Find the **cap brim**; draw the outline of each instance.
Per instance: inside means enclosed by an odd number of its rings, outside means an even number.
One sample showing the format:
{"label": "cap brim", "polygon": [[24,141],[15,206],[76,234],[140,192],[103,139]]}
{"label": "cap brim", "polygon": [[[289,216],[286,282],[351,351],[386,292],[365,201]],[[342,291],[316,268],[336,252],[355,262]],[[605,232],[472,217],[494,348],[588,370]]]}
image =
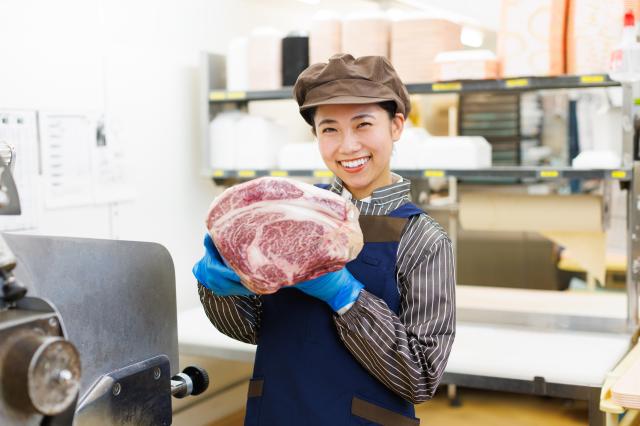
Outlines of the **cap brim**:
{"label": "cap brim", "polygon": [[362,104],[377,103],[389,101],[395,101],[394,99],[388,98],[371,97],[353,96],[336,96],[328,99],[309,103],[301,106],[300,109],[301,112],[310,108],[317,107],[323,105],[329,105],[352,104]]}

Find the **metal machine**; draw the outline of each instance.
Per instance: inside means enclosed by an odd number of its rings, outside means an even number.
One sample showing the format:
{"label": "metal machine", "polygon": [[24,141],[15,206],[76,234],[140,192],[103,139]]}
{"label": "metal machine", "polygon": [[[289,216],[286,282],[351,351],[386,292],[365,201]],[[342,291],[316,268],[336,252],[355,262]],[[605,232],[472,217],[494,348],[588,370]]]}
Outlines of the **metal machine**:
{"label": "metal machine", "polygon": [[[170,425],[172,420],[171,395],[180,398],[205,392],[209,382],[207,372],[197,367],[188,367],[178,374],[178,353],[174,271],[171,257],[165,248],[157,244],[136,242],[5,234],[0,236],[0,422],[2,426],[29,425]],[[15,152],[6,144],[0,142],[0,214],[20,214],[20,206],[11,168],[15,161]]]}

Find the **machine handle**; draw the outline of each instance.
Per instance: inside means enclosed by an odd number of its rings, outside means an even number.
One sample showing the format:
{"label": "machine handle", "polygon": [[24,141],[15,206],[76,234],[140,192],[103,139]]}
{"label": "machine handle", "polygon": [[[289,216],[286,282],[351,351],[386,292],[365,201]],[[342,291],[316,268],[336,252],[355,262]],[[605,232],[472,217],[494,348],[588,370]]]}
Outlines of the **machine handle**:
{"label": "machine handle", "polygon": [[171,392],[174,397],[179,398],[183,398],[189,395],[195,396],[204,393],[209,385],[209,377],[206,371],[202,368],[194,366],[187,367],[180,373],[171,378]]}

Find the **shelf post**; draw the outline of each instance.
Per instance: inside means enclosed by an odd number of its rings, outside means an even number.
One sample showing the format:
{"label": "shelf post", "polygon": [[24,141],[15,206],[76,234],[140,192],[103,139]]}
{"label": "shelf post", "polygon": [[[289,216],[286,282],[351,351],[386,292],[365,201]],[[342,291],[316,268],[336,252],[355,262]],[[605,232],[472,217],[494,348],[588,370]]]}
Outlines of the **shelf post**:
{"label": "shelf post", "polygon": [[626,279],[627,299],[627,321],[630,331],[635,331],[638,326],[639,307],[638,302],[640,278],[640,162],[634,158],[634,124],[635,106],[634,85],[626,83],[622,86],[623,94],[622,128],[623,134],[623,168],[632,167],[632,178],[629,183],[627,201],[627,275]]}
{"label": "shelf post", "polygon": [[636,161],[633,164],[633,174],[628,191],[628,212],[627,223],[628,227],[627,244],[627,319],[630,331],[634,331],[638,326],[638,320],[639,308],[638,304],[640,273],[640,162]]}

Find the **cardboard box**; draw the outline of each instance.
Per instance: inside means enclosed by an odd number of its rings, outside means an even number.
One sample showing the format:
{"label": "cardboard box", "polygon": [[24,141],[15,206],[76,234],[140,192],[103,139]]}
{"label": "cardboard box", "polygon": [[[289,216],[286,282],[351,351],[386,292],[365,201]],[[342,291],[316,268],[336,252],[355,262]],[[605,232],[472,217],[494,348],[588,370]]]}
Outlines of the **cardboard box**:
{"label": "cardboard box", "polygon": [[550,76],[563,74],[565,70],[565,28],[567,5],[567,0],[503,0],[501,14],[501,26],[498,36],[498,55],[500,63],[501,75],[505,77],[530,76]]}
{"label": "cardboard box", "polygon": [[621,39],[623,23],[625,0],[571,0],[569,6],[566,43],[567,47],[567,73],[574,75],[601,73],[607,73],[611,52]]}
{"label": "cardboard box", "polygon": [[438,54],[435,59],[435,70],[434,79],[438,81],[455,80],[488,79],[493,79],[498,78],[498,62],[495,54],[487,50],[464,50],[460,51],[444,52]]}
{"label": "cardboard box", "polygon": [[436,77],[436,70],[435,59],[436,55],[442,52],[462,49],[460,38],[461,28],[459,24],[443,19],[435,19],[434,18],[409,18],[394,20],[391,25],[391,61],[404,83],[417,83],[433,81]]}

